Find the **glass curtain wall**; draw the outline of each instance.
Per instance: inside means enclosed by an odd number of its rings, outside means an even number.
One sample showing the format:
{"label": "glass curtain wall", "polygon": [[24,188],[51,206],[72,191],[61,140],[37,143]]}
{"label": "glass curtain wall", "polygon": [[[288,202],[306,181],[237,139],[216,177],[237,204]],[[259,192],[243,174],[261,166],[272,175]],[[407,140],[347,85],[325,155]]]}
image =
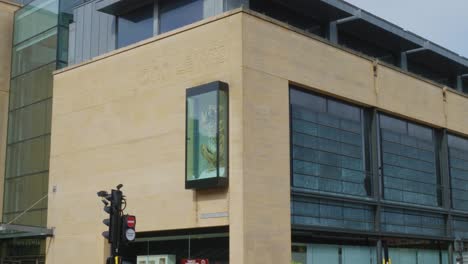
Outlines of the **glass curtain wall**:
{"label": "glass curtain wall", "polygon": [[[326,232],[334,232],[345,231],[359,234],[370,233],[378,235],[401,235],[406,237],[421,236],[432,237],[435,241],[449,237],[468,238],[468,196],[464,193],[468,192],[468,139],[450,134],[445,138],[446,133],[438,130],[357,106],[309,91],[291,85],[290,96],[291,178],[292,192],[291,205],[291,219],[293,230],[311,229]],[[442,195],[447,198],[451,197],[453,210],[446,204],[442,205]],[[442,189],[442,179],[449,184],[448,188]],[[379,174],[371,174],[371,169]]]}
{"label": "glass curtain wall", "polygon": [[360,108],[317,95],[296,90],[290,90],[291,104],[292,174],[293,172],[292,182],[294,187],[321,192],[325,192],[363,197],[370,195],[370,180],[365,168],[364,153],[363,112]]}
{"label": "glass curtain wall", "polygon": [[468,140],[454,135],[448,135],[449,163],[449,168],[451,180],[452,206],[454,209],[468,211]]}
{"label": "glass curtain wall", "polygon": [[437,206],[441,204],[441,185],[437,169],[436,147],[433,129],[382,114],[379,115],[380,135],[381,167],[383,171],[383,195],[386,200],[432,206]]}
{"label": "glass curtain wall", "polygon": [[[46,226],[47,220],[47,200],[50,140],[52,105],[52,72],[57,69],[67,64],[68,34],[68,24],[71,20],[70,16],[62,6],[70,8],[70,1],[48,0],[36,0],[17,11],[14,18],[14,37],[12,57],[12,68],[10,90],[8,128],[8,140],[6,162],[3,222],[8,223],[35,226]],[[24,215],[20,216],[26,209],[27,211]]]}

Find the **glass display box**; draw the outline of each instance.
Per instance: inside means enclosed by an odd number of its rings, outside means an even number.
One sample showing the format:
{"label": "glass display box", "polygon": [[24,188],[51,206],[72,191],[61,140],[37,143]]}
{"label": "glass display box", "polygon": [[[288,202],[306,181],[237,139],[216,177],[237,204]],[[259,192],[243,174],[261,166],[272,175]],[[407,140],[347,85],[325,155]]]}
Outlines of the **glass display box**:
{"label": "glass display box", "polygon": [[186,189],[200,189],[220,187],[224,187],[228,185],[228,119],[229,113],[228,84],[218,81],[191,88],[186,90],[186,179],[185,184]]}

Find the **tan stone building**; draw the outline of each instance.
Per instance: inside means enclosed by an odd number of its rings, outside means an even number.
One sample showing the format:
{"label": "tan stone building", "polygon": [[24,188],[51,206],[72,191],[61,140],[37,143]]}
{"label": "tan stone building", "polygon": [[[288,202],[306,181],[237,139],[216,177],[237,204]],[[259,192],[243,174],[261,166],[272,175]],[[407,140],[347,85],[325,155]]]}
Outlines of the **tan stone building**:
{"label": "tan stone building", "polygon": [[4,132],[0,136],[9,149],[6,153],[3,257],[4,261],[35,259],[49,264],[104,263],[109,254],[109,245],[101,233],[107,228],[100,222],[107,217],[95,192],[121,185],[127,201],[125,211],[137,217],[135,242],[121,248],[120,253],[128,263],[183,263],[189,259],[219,263],[375,264],[380,262],[438,264],[455,262],[462,241],[468,239],[468,117],[467,83],[468,60],[341,1],[295,1],[285,4],[280,1],[162,1],[134,3],[105,0],[71,4],[65,1],[37,0],[16,12],[13,47],[0,46],[0,59],[13,50],[12,73],[0,73],[0,85],[6,96],[11,85],[10,108],[4,101],[3,113],[9,112],[8,142]]}

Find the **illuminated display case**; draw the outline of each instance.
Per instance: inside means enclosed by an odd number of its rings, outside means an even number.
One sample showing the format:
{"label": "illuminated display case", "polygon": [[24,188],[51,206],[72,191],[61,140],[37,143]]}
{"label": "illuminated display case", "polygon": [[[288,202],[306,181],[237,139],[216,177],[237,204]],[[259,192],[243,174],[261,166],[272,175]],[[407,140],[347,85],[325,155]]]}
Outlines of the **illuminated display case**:
{"label": "illuminated display case", "polygon": [[228,185],[228,118],[229,114],[228,85],[224,82],[215,82],[188,89],[186,92],[186,183],[186,189],[199,189],[219,187],[223,187]]}

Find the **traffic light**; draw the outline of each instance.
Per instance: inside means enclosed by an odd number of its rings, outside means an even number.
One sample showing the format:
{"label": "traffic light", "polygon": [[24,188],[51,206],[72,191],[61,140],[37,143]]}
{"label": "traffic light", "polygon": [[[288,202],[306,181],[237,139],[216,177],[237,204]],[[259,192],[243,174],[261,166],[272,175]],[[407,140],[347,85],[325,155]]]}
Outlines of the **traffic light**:
{"label": "traffic light", "polygon": [[121,235],[122,239],[122,243],[126,244],[127,243],[132,242],[135,240],[136,234],[135,230],[136,222],[136,217],[132,215],[124,215],[122,218],[122,233]]}
{"label": "traffic light", "polygon": [[[103,222],[109,229],[101,234],[109,241],[111,248],[111,255],[107,260],[106,264],[123,264],[123,262],[119,252],[122,246],[134,241],[136,234],[135,236],[136,217],[132,215],[124,215],[123,212],[125,209],[126,205],[126,201],[125,197],[120,189],[124,186],[120,183],[116,189],[113,189],[110,194],[105,191],[101,191],[96,194],[101,197],[104,204],[104,211],[109,214],[109,218],[104,219]],[[123,204],[124,208],[121,208]]]}
{"label": "traffic light", "polygon": [[109,194],[105,191],[98,192],[98,196],[102,198],[102,202],[104,203],[104,211],[109,214],[109,218],[104,219],[103,222],[107,227],[108,225],[108,230],[102,233],[102,234],[108,241],[111,245],[111,251],[113,255],[118,253],[118,251],[121,235],[121,230],[122,222],[121,224],[122,208],[122,202],[123,196],[121,191],[122,185],[118,185],[116,190],[112,189],[111,194]]}

